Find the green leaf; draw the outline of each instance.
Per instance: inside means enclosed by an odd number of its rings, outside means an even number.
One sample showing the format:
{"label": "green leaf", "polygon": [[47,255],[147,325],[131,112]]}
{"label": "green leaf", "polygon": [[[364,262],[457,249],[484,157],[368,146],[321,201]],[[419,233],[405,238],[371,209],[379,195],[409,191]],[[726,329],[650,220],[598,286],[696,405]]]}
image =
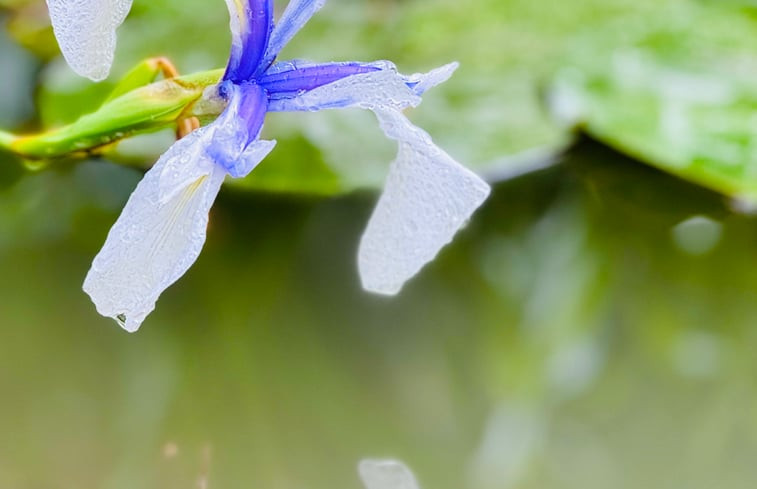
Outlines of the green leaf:
{"label": "green leaf", "polygon": [[584,129],[599,140],[656,167],[727,195],[753,203],[757,201],[757,58],[757,21],[744,10],[703,5],[688,2],[661,10],[655,20],[642,22],[625,19],[606,26],[576,41],[571,61],[560,71],[556,79],[553,101],[556,108],[573,107]]}

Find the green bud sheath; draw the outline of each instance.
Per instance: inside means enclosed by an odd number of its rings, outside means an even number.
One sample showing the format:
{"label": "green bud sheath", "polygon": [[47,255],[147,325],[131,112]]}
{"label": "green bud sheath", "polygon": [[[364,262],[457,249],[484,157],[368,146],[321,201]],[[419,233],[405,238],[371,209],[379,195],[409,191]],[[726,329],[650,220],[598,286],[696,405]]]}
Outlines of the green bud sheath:
{"label": "green bud sheath", "polygon": [[[10,151],[27,160],[49,160],[93,153],[124,138],[140,133],[153,131],[173,126],[180,117],[193,116],[193,105],[201,99],[206,88],[217,84],[224,70],[214,70],[160,81],[125,92],[115,93],[96,112],[85,115],[70,125],[33,135],[21,136],[0,132],[0,147]],[[205,116],[218,115],[205,113]]]}

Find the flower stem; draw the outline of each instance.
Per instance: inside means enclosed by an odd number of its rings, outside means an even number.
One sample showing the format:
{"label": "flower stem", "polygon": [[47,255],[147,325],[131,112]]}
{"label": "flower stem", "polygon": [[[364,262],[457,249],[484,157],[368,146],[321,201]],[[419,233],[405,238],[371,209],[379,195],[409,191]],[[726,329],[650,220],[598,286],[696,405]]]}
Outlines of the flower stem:
{"label": "flower stem", "polygon": [[218,83],[224,70],[213,70],[180,77],[167,79],[121,93],[115,98],[107,99],[101,107],[94,112],[83,116],[70,125],[32,135],[15,135],[0,131],[0,149],[6,149],[26,160],[48,162],[63,158],[80,157],[98,153],[122,139],[141,133],[156,131],[168,127],[175,127],[179,120],[196,115],[206,119],[217,116],[223,107],[204,99],[205,89]]}

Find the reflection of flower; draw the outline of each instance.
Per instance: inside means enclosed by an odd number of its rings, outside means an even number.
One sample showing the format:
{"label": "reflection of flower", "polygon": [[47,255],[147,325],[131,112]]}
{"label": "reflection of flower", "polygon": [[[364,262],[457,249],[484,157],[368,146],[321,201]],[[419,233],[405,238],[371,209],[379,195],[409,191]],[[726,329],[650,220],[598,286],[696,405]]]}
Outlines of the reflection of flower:
{"label": "reflection of flower", "polygon": [[105,79],[109,72],[113,59],[116,43],[116,29],[123,21],[131,8],[132,0],[46,0],[55,34],[65,58],[74,71],[93,80],[98,81]]}
{"label": "reflection of flower", "polygon": [[393,460],[373,460],[367,459],[360,462],[358,469],[361,478],[366,489],[418,489],[418,484],[412,472],[401,462]]}
{"label": "reflection of flower", "polygon": [[281,49],[323,4],[324,0],[292,0],[274,28],[272,0],[228,0],[233,37],[230,61],[216,93],[228,104],[218,120],[180,140],[164,154],[134,191],[87,275],[84,286],[101,314],[116,318],[127,331],[135,331],[154,306],[162,291],[184,274],[197,257],[204,242],[209,210],[226,175],[236,178],[246,176],[273,148],[276,142],[258,139],[267,111],[313,111],[332,108],[359,107],[374,111],[386,135],[399,142],[399,153],[387,180],[385,190],[362,238],[359,255],[359,265],[364,288],[375,292],[393,294],[446,244],[488,195],[489,186],[434,145],[427,133],[412,125],[400,111],[419,104],[424,91],[446,80],[457,67],[453,63],[424,75],[402,76],[390,62],[359,63],[355,62],[317,64],[299,61],[273,62]]}

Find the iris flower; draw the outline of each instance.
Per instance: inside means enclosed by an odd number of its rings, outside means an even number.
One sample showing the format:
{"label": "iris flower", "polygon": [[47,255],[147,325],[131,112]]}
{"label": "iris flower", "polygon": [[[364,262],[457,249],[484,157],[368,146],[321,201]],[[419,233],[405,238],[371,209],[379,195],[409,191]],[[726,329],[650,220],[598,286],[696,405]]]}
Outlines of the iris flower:
{"label": "iris flower", "polygon": [[65,59],[74,71],[95,81],[103,80],[108,76],[113,60],[116,43],[116,30],[124,20],[132,6],[132,0],[46,0],[54,32]]}
{"label": "iris flower", "polygon": [[115,318],[125,330],[134,332],[153,309],[160,294],[187,271],[199,254],[205,240],[209,210],[226,176],[238,179],[249,174],[274,147],[275,142],[259,138],[267,111],[309,111],[353,107],[373,110],[385,135],[399,143],[398,156],[391,166],[385,187],[359,245],[358,266],[365,290],[392,295],[438,253],[488,196],[489,186],[434,144],[428,134],[414,125],[402,114],[402,109],[418,106],[424,91],[448,79],[457,66],[454,62],[425,74],[403,76],[390,62],[338,62],[319,64],[303,61],[275,61],[279,52],[322,5],[326,0],[292,0],[275,26],[272,0],[226,0],[231,15],[232,43],[230,59],[224,75],[213,95],[227,105],[217,120],[177,141],[150,170],[133,192],[86,277],[84,287],[102,315]]}

